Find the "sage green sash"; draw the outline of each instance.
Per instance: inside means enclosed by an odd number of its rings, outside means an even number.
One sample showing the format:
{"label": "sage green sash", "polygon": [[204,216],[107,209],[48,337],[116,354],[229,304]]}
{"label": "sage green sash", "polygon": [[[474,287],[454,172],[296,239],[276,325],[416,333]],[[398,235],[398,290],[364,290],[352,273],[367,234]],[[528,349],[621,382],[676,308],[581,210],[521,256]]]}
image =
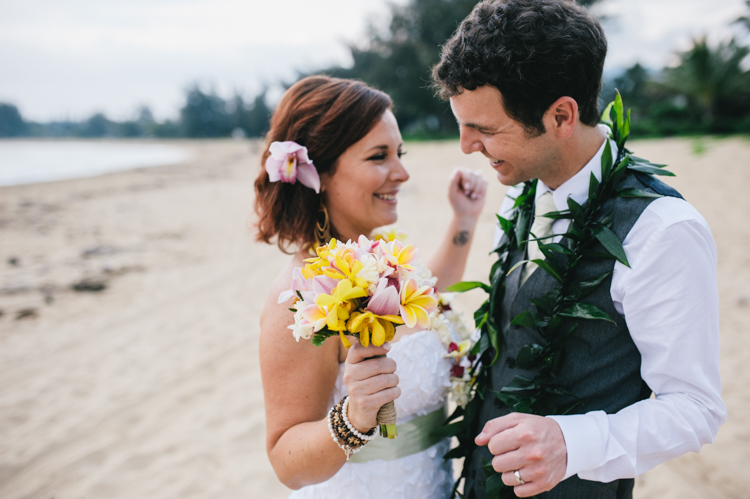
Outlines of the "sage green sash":
{"label": "sage green sash", "polygon": [[398,436],[394,439],[390,439],[379,437],[367,443],[360,452],[354,454],[349,458],[349,462],[362,463],[374,460],[393,460],[420,452],[436,444],[445,438],[433,436],[433,432],[442,426],[447,416],[446,408],[444,407],[426,415],[415,418],[403,424],[397,425]]}

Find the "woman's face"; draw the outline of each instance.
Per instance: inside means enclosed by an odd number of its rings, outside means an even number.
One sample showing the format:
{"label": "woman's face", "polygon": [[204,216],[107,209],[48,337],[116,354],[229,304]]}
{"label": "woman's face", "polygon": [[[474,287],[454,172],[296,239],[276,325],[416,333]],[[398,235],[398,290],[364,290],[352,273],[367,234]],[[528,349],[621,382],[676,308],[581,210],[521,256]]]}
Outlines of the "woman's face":
{"label": "woman's face", "polygon": [[409,175],[403,166],[400,159],[403,145],[401,135],[394,114],[387,109],[371,131],[362,139],[351,146],[339,157],[335,173],[322,179],[322,188],[331,223],[343,238],[355,240],[362,234],[368,236],[373,229],[397,222],[397,195],[402,183],[409,179]]}

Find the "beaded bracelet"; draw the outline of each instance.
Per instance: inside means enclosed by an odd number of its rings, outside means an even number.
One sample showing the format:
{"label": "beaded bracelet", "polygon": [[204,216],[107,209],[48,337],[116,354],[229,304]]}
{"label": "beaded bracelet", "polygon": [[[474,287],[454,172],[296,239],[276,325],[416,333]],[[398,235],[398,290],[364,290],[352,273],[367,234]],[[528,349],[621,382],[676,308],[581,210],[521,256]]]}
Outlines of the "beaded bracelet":
{"label": "beaded bracelet", "polygon": [[329,431],[333,440],[345,453],[348,461],[349,457],[358,452],[367,442],[375,437],[375,428],[371,429],[366,435],[355,430],[348,422],[345,411],[348,406],[348,395],[329,410],[327,418]]}
{"label": "beaded bracelet", "polygon": [[378,427],[377,426],[371,429],[366,433],[364,434],[355,429],[350,423],[348,419],[348,407],[349,397],[345,396],[343,400],[342,412],[342,416],[345,423],[349,431],[360,439],[365,441],[369,441],[373,440],[377,437],[378,431],[377,432]]}

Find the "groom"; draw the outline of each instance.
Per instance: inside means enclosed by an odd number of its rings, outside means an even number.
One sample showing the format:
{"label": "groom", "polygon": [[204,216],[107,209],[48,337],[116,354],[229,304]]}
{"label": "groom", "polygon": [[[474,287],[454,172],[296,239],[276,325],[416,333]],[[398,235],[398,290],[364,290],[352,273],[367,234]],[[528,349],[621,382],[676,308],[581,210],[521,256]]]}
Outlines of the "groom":
{"label": "groom", "polygon": [[[635,476],[683,453],[698,452],[703,444],[712,442],[727,413],[720,395],[716,248],[706,220],[674,190],[648,176],[632,175],[626,185],[662,198],[613,198],[614,218],[612,230],[622,241],[629,267],[613,260],[583,259],[576,272],[591,275],[612,272],[585,300],[608,313],[615,321],[581,320],[565,347],[565,357],[554,381],[582,402],[566,415],[543,417],[538,415],[514,413],[494,395],[518,375],[535,376],[516,365],[516,357],[522,346],[546,341],[532,328],[508,323],[525,310],[536,310],[529,300],[553,290],[557,282],[531,262],[509,274],[498,310],[502,309],[500,359],[490,368],[488,386],[480,403],[476,445],[466,458],[465,497],[484,498],[485,460],[502,476],[502,481],[520,497],[567,498],[631,498]],[[565,233],[570,220],[542,218],[543,213],[566,210],[568,197],[583,205],[588,199],[591,174],[601,180],[601,160],[606,140],[597,105],[607,44],[601,25],[573,0],[498,0],[479,3],[443,48],[441,61],[432,72],[441,96],[449,99],[460,128],[460,144],[464,153],[480,152],[489,160],[501,183],[511,186],[538,178],[531,232],[540,237]],[[536,243],[531,242],[508,256],[514,262],[543,257]],[[522,186],[510,187],[500,214],[509,219]]]}

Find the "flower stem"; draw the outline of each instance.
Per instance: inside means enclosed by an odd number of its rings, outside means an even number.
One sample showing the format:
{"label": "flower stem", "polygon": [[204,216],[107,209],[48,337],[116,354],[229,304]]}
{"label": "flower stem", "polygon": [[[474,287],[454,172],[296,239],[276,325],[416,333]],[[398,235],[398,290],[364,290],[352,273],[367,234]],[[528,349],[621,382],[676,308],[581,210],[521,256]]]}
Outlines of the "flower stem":
{"label": "flower stem", "polygon": [[395,439],[398,434],[397,429],[395,424],[383,424],[379,426],[381,436],[385,437],[389,439]]}

